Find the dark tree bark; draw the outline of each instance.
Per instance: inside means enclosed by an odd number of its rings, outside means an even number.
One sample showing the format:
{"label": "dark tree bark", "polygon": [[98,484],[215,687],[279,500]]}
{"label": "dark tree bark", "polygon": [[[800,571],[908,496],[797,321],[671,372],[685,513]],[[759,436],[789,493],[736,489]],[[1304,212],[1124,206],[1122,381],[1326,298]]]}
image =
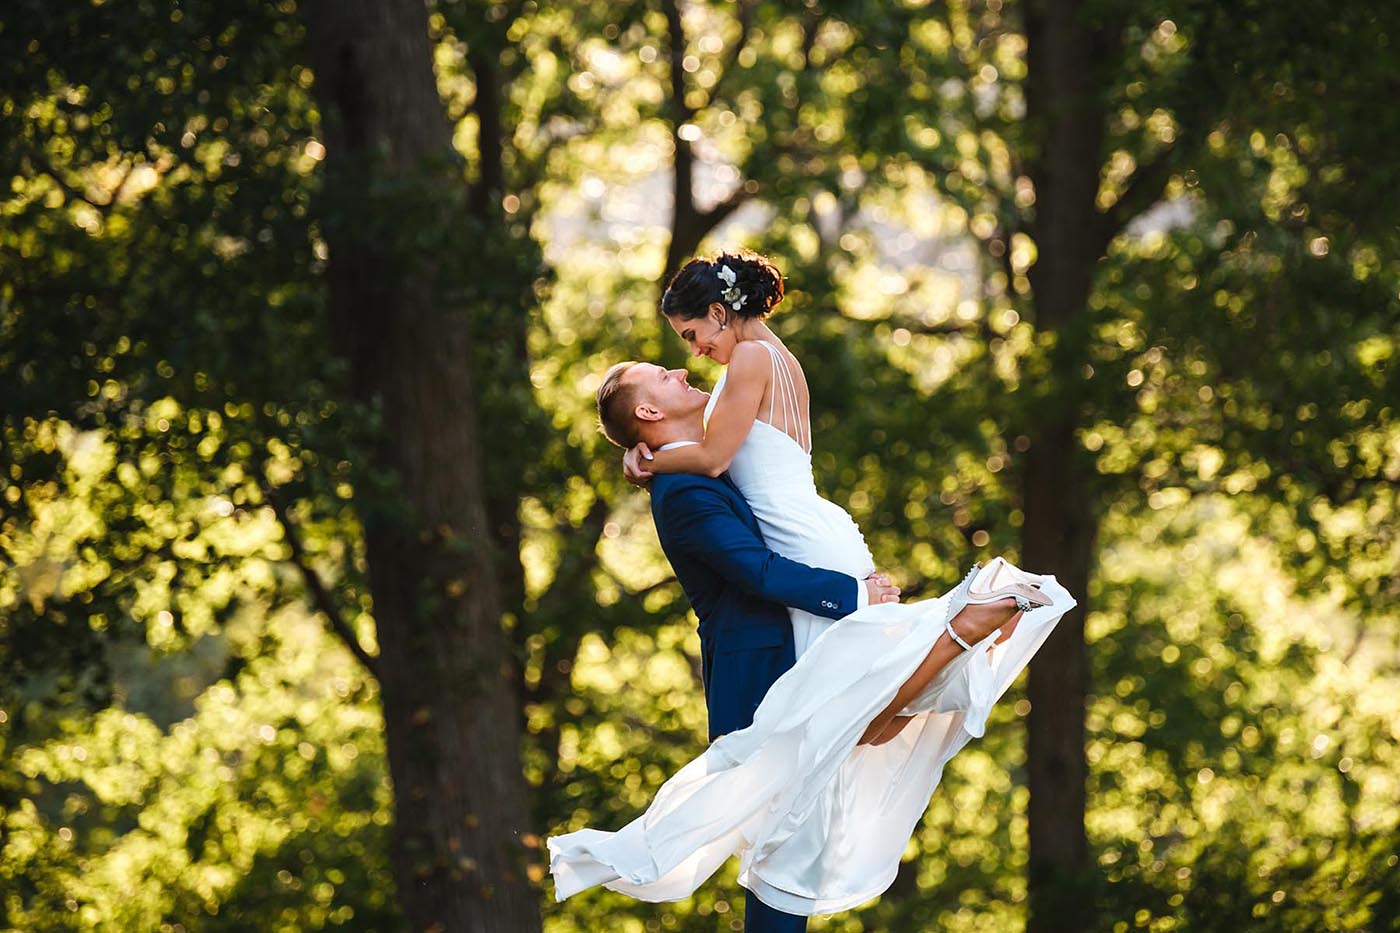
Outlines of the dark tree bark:
{"label": "dark tree bark", "polygon": [[378,412],[383,425],[358,471],[371,586],[380,650],[377,660],[396,813],[392,858],[401,905],[414,930],[529,932],[541,928],[536,897],[525,875],[526,798],[519,757],[519,719],[482,477],[483,454],[472,375],[471,313],[439,281],[444,269],[464,258],[409,244],[410,234],[457,229],[471,216],[462,168],[450,145],[450,133],[432,71],[426,9],[421,0],[314,0],[305,19],[327,152],[322,218],[330,253],[328,277],[332,325],[349,365],[348,377],[365,409]]}
{"label": "dark tree bark", "polygon": [[1025,566],[1054,574],[1081,603],[1061,621],[1030,667],[1027,764],[1029,789],[1028,818],[1030,842],[1030,933],[1090,930],[1093,925],[1093,889],[1084,823],[1087,771],[1084,750],[1084,722],[1088,672],[1087,650],[1084,641],[1084,617],[1097,521],[1084,480],[1073,461],[1074,427],[1067,417],[1038,434],[1027,454],[1022,492],[1024,503],[1023,549]]}
{"label": "dark tree bark", "polygon": [[673,151],[673,213],[670,239],[662,280],[663,288],[679,268],[683,257],[696,246],[704,234],[699,231],[700,214],[695,204],[693,189],[694,154],[689,141],[682,138],[682,128],[694,115],[686,100],[686,84],[683,63],[687,45],[678,3],[674,0],[668,0],[663,5],[668,25],[671,120]]}
{"label": "dark tree bark", "polygon": [[[497,573],[504,610],[518,616],[524,611],[525,593],[524,569],[519,558],[521,534],[519,507],[525,484],[522,478],[525,457],[531,449],[526,432],[528,426],[523,418],[519,425],[501,425],[500,438],[506,442],[497,447],[494,473],[485,483],[486,507],[499,559]],[[497,62],[506,39],[499,28],[492,28],[469,44],[467,59],[476,88],[473,110],[478,118],[479,177],[468,198],[469,209],[485,227],[491,224],[506,187],[502,153],[507,135],[500,112],[505,91]],[[497,379],[530,395],[527,319],[522,309],[515,326],[498,328],[492,335],[500,369]]]}
{"label": "dark tree bark", "polygon": [[1084,618],[1097,518],[1090,482],[1076,448],[1077,386],[1085,359],[1089,294],[1096,265],[1106,244],[1103,219],[1096,207],[1105,123],[1100,87],[1104,57],[1103,38],[1086,24],[1082,0],[1032,0],[1026,5],[1028,150],[1026,164],[1036,192],[1035,214],[1030,230],[1040,255],[1030,272],[1034,321],[1039,332],[1053,334],[1046,394],[1035,408],[1023,482],[1023,557],[1027,568],[1052,573],[1080,600],[1080,606],[1064,618],[1030,667],[1028,693],[1032,706],[1028,721],[1030,931],[1085,931],[1093,926],[1093,891],[1084,821],[1087,773],[1084,745],[1084,721],[1088,673]]}
{"label": "dark tree bark", "polygon": [[[695,156],[690,142],[681,137],[681,127],[693,118],[695,112],[686,101],[687,87],[683,62],[688,45],[677,0],[666,0],[663,6],[667,21],[670,47],[669,61],[671,114],[672,118],[674,208],[665,266],[661,280],[663,287],[696,250],[705,236],[747,201],[757,189],[752,183],[743,183],[726,199],[703,211],[697,206],[694,194],[694,172]],[[729,57],[731,65],[747,40],[750,3],[742,2],[736,6],[741,25],[741,34]]]}

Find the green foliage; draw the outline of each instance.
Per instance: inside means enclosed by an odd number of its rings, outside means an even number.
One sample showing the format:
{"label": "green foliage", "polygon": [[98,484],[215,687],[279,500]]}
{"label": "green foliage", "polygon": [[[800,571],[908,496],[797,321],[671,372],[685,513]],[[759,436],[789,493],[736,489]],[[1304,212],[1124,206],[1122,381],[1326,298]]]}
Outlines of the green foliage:
{"label": "green foliage", "polygon": [[[1016,487],[1028,433],[1051,404],[1076,406],[1078,456],[1098,476],[1099,560],[1091,593],[1090,840],[1101,877],[1102,930],[1396,929],[1397,860],[1396,480],[1400,478],[1395,342],[1400,296],[1394,158],[1400,123],[1377,89],[1394,85],[1395,11],[1252,3],[1091,4],[1123,53],[1102,83],[1110,111],[1098,203],[1121,222],[1094,274],[1081,379],[1053,380],[1030,295],[1033,131],[1024,124],[1026,53],[1022,4],[683,5],[683,40],[671,35],[665,5],[436,5],[430,19],[444,104],[463,158],[463,191],[322,191],[321,143],[295,3],[16,5],[0,15],[0,148],[9,183],[0,205],[0,826],[0,925],[7,928],[394,929],[399,925],[386,849],[391,810],[375,683],[312,611],[288,543],[293,531],[360,645],[376,644],[360,528],[367,509],[395,507],[388,481],[355,471],[380,417],[347,387],[325,316],[323,220],[334,210],[364,218],[362,233],[432,267],[473,318],[490,496],[521,523],[519,580],[506,621],[517,642],[535,837],[582,826],[620,827],[704,740],[693,619],[655,544],[644,497],[622,484],[617,455],[594,430],[591,394],[608,363],[681,352],[654,310],[671,230],[665,177],[676,153],[672,42],[681,47],[700,205],[743,202],[705,245],[747,244],[776,257],[790,290],[772,324],[808,366],[820,487],[856,515],[877,557],[910,592],[937,592],[974,558],[1014,550],[1022,517]],[[954,759],[889,895],[813,930],[1007,930],[1025,920],[1024,699],[1013,689],[985,738]],[[549,930],[712,930],[736,919],[732,867],[686,903],[646,906],[600,890],[554,905],[539,855],[533,868]],[[484,173],[473,55],[498,67],[504,132],[500,189],[469,223],[431,224]],[[285,527],[267,503],[272,487],[288,505]]]}
{"label": "green foliage", "polygon": [[[111,526],[130,487],[145,490],[139,467],[113,464],[120,444],[51,424],[35,434],[38,447],[53,444],[64,465],[62,494],[29,489],[27,526],[9,525],[3,544],[16,563],[0,579],[0,602],[5,608],[4,756],[3,917],[16,929],[100,928],[153,929],[175,922],[187,928],[397,929],[384,833],[391,812],[374,684],[302,609],[277,598],[286,576],[279,529],[266,509],[237,508],[231,498],[194,496],[178,483],[176,495],[134,505],[135,538],[154,538],[169,557],[123,566],[142,550]],[[151,406],[153,427],[180,416],[178,406],[168,399]]]}

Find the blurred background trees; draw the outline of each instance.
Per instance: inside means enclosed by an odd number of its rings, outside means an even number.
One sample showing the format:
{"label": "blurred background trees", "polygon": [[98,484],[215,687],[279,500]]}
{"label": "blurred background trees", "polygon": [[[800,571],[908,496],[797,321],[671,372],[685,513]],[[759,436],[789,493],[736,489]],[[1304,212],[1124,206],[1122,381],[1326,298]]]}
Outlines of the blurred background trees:
{"label": "blurred background trees", "polygon": [[546,930],[735,928],[732,872],[679,905],[641,905],[604,891],[553,904],[541,838],[586,824],[619,827],[704,740],[693,625],[636,494],[593,427],[592,389],[612,361],[684,358],[654,310],[663,274],[696,250],[743,244],[772,254],[790,284],[773,324],[808,365],[821,489],[850,509],[908,593],[939,592],[976,558],[1004,551],[1086,594],[983,740],[954,760],[891,892],[862,910],[812,923],[813,929],[1384,930],[1400,922],[1395,480],[1400,477],[1394,354],[1400,296],[1395,115],[1397,10],[1240,2],[658,3],[578,4],[20,3],[0,14],[0,146],[8,173],[0,227],[0,925],[17,929],[528,929],[538,908]]}

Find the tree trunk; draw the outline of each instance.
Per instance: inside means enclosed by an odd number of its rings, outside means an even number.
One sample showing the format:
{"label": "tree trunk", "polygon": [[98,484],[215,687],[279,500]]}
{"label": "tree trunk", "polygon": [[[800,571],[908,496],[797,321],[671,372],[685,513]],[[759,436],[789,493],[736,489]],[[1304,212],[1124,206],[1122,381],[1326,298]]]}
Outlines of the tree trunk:
{"label": "tree trunk", "polygon": [[[695,116],[686,99],[686,82],[683,64],[687,43],[679,6],[674,0],[662,4],[667,18],[670,50],[670,107],[673,150],[672,166],[674,205],[664,269],[660,282],[663,288],[687,260],[692,257],[702,241],[710,232],[746,202],[758,187],[752,182],[744,182],[723,201],[703,211],[697,206],[694,190],[695,154],[690,143],[681,137],[681,128]],[[743,44],[748,33],[749,6],[740,3],[739,14],[742,31],[739,46]],[[737,46],[732,53],[737,60]]]}
{"label": "tree trunk", "polygon": [[1086,931],[1094,925],[1093,887],[1084,822],[1087,772],[1084,750],[1084,722],[1088,669],[1083,623],[1097,520],[1087,463],[1078,455],[1075,432],[1088,326],[1087,302],[1095,268],[1103,249],[1102,218],[1095,206],[1105,122],[1099,89],[1104,51],[1101,38],[1085,21],[1082,0],[1029,0],[1026,9],[1028,47],[1026,88],[1029,141],[1027,165],[1037,195],[1031,232],[1040,256],[1030,272],[1035,326],[1040,333],[1053,336],[1046,393],[1032,413],[1032,432],[1023,481],[1023,558],[1029,570],[1054,573],[1081,603],[1066,616],[1030,666],[1028,694],[1032,705],[1028,725],[1030,932]]}
{"label": "tree trunk", "polygon": [[670,79],[670,107],[673,153],[673,213],[667,252],[661,283],[664,287],[679,269],[683,261],[698,245],[704,234],[699,228],[699,212],[695,206],[693,172],[694,156],[690,143],[682,137],[682,127],[692,119],[693,113],[686,100],[686,83],[683,62],[687,45],[678,0],[668,0],[663,5],[667,21]]}
{"label": "tree trunk", "polygon": [[446,299],[439,272],[470,257],[448,246],[412,245],[415,236],[465,228],[468,195],[433,76],[426,10],[421,0],[313,0],[305,20],[327,153],[322,219],[328,245],[331,324],[349,364],[348,376],[362,402],[382,423],[365,461],[356,464],[379,646],[380,685],[396,814],[392,856],[401,907],[416,931],[538,931],[539,909],[523,868],[527,806],[519,757],[519,721],[482,481],[482,455],[472,381],[470,312]]}
{"label": "tree trunk", "polygon": [[1027,454],[1023,494],[1024,505],[1023,550],[1025,565],[1037,572],[1052,572],[1077,598],[1081,605],[1063,618],[1030,667],[1027,766],[1030,795],[1028,804],[1030,917],[1028,928],[1033,933],[1083,931],[1093,928],[1093,890],[1084,823],[1087,771],[1084,753],[1084,720],[1089,665],[1083,631],[1096,521],[1082,478],[1075,473],[1073,425],[1067,420],[1036,438]]}

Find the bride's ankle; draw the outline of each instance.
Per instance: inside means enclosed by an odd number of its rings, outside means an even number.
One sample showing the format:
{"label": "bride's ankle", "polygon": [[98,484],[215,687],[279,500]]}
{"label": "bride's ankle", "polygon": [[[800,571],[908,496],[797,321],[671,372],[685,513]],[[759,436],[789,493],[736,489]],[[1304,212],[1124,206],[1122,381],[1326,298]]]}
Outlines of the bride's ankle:
{"label": "bride's ankle", "polygon": [[1003,628],[1012,622],[1019,614],[1014,598],[1009,598],[992,603],[966,605],[950,622],[957,634],[967,642],[974,644],[986,637],[999,628]]}

